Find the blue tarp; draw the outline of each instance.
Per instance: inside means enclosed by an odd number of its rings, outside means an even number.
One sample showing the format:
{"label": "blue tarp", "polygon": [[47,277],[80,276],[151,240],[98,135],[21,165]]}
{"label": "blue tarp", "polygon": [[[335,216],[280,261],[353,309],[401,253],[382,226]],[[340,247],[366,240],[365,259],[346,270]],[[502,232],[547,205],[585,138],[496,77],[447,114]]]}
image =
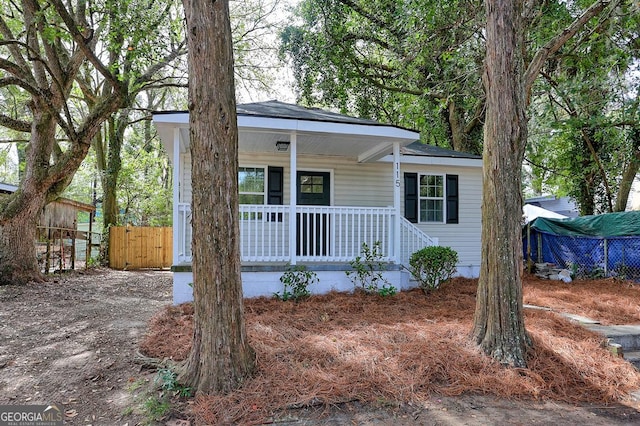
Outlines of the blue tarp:
{"label": "blue tarp", "polygon": [[[529,239],[524,231],[524,255],[527,259],[527,245],[529,240],[531,247],[531,259],[536,262],[548,262],[570,270],[579,276],[593,276],[597,275],[616,276],[622,276],[626,278],[640,278],[640,224],[636,228],[634,222],[640,219],[640,212],[629,212],[634,214],[617,214],[599,215],[595,221],[592,217],[580,218],[577,229],[570,224],[576,219],[536,219],[532,224]],[[613,234],[619,233],[632,234],[623,236],[613,235],[603,235],[603,229],[597,229],[596,224],[604,224],[604,229],[613,230]],[[624,224],[616,229],[616,219],[624,219]],[[593,227],[593,235],[587,235],[582,232]],[[543,226],[535,226],[536,222]]]}

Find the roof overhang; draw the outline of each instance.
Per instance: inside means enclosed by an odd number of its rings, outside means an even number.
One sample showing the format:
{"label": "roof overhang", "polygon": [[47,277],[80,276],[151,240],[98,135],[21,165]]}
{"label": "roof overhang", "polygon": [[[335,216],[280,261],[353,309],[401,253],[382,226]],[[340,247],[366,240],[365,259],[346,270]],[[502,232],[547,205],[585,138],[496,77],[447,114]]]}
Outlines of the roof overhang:
{"label": "roof overhang", "polygon": [[[431,165],[442,166],[465,167],[482,167],[483,161],[481,158],[468,158],[452,157],[440,156],[418,155],[409,155],[401,154],[401,163],[406,164]],[[388,155],[383,157],[378,161],[382,162],[393,162],[393,156]]]}
{"label": "roof overhang", "polygon": [[[52,202],[70,206],[77,210],[89,212],[95,211],[96,207],[90,204],[83,203],[78,201],[67,198],[60,197]],[[0,183],[0,193],[11,194],[18,190],[19,187],[15,185],[3,183]]]}
{"label": "roof overhang", "polygon": [[[243,115],[238,115],[239,148],[240,152],[277,152],[276,141],[291,141],[291,135],[296,133],[297,155],[319,155],[349,157],[356,158],[358,162],[368,162],[375,161],[391,153],[395,142],[405,146],[419,139],[420,133],[392,126],[365,124],[330,122],[285,118],[263,117]],[[189,115],[185,112],[175,112],[173,113],[157,113],[152,116],[163,145],[172,158],[176,129],[178,129],[181,153],[189,150]]]}

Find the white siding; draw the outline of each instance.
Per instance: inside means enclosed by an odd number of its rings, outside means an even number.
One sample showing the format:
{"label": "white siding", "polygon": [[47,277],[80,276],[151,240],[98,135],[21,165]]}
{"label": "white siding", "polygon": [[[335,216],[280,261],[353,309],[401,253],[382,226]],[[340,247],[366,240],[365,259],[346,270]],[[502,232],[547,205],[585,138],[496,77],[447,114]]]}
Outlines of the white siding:
{"label": "white siding", "polygon": [[[435,166],[402,165],[401,169],[402,173],[408,172],[413,173],[456,174],[459,178],[458,187],[459,191],[459,224],[448,224],[420,223],[414,224],[429,236],[438,238],[440,246],[450,246],[457,251],[459,256],[459,268],[461,273],[465,275],[478,275],[464,271],[470,269],[477,271],[479,267],[481,256],[481,205],[482,183],[482,169],[469,167]],[[404,194],[404,179],[402,179],[402,194]],[[402,212],[404,215],[404,196],[403,198]]]}
{"label": "white siding", "polygon": [[[438,238],[440,245],[452,247],[459,253],[459,272],[464,275],[476,275],[480,264],[480,257],[482,172],[481,167],[465,167],[401,164],[401,172],[445,174],[454,174],[459,176],[459,224],[415,224],[427,235]],[[332,178],[332,206],[387,207],[393,204],[393,183],[392,163],[373,163],[359,164],[355,159],[326,156],[298,156],[298,170],[330,171]],[[290,174],[288,153],[240,153],[239,158],[239,165],[256,165],[284,167],[284,203],[289,204],[289,190]],[[188,154],[181,156],[184,184],[181,193],[181,202],[191,202],[191,167]],[[401,208],[404,215],[404,180],[401,178]]]}
{"label": "white siding", "polygon": [[[384,207],[391,206],[393,202],[392,173],[392,164],[359,164],[355,160],[341,157],[319,156],[299,156],[297,160],[298,170],[309,171],[331,171],[332,183],[332,206]],[[290,175],[288,154],[260,153],[239,153],[239,166],[247,165],[254,166],[260,165],[280,167],[284,167],[284,205],[289,203],[289,189]],[[181,194],[181,202],[191,202],[191,166],[187,155],[183,157],[182,173],[184,188]]]}

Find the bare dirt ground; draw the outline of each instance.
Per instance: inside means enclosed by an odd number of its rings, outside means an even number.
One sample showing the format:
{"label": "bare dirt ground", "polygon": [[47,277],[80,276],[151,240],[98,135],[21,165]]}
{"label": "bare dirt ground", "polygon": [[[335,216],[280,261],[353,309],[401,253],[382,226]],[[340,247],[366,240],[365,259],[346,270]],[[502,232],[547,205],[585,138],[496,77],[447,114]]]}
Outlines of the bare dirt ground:
{"label": "bare dirt ground", "polygon": [[130,390],[134,382],[148,374],[134,360],[140,338],[144,334],[149,316],[171,301],[171,274],[167,272],[127,272],[107,270],[90,270],[81,274],[76,272],[54,277],[44,284],[0,287],[0,404],[37,404],[60,403],[64,405],[68,424],[121,425],[138,423],[144,419],[134,412],[125,416],[136,402],[135,392]]}
{"label": "bare dirt ground", "polygon": [[[187,404],[181,406],[182,413],[169,414],[157,421],[152,421],[139,410],[142,392],[151,386],[155,373],[141,366],[136,360],[138,345],[147,328],[147,320],[171,300],[171,274],[167,272],[128,272],[105,270],[95,270],[56,277],[43,284],[0,287],[0,404],[44,404],[54,402],[63,403],[67,414],[66,423],[79,425],[194,424]],[[552,402],[520,401],[486,395],[464,395],[453,397],[434,396],[421,404],[395,406],[384,401],[377,404],[362,405],[356,401],[317,408],[291,409],[274,416],[272,421],[282,425],[483,425],[491,424],[512,425],[537,424],[574,425],[629,425],[640,424],[638,401],[629,401],[625,404],[589,404],[575,405]],[[180,423],[175,418],[191,418],[190,421]]]}

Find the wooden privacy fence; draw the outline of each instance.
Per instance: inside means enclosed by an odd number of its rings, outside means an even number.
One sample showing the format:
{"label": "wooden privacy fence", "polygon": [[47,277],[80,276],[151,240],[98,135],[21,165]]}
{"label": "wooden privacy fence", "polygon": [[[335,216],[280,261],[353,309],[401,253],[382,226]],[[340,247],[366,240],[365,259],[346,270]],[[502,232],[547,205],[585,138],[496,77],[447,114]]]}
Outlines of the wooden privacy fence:
{"label": "wooden privacy fence", "polygon": [[120,269],[163,268],[167,268],[171,267],[172,261],[172,227],[111,227],[109,235],[109,263],[111,268]]}

